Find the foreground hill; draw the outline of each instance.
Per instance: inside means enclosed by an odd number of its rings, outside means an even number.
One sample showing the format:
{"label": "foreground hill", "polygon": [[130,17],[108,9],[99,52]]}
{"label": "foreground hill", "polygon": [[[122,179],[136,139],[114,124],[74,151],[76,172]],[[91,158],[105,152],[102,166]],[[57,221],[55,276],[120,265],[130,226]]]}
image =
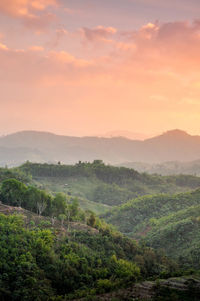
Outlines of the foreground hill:
{"label": "foreground hill", "polygon": [[176,265],[165,257],[149,248],[141,247],[135,242],[114,231],[108,225],[99,223],[90,227],[84,224],[74,222],[69,225],[61,224],[51,224],[49,217],[39,217],[35,214],[21,208],[14,208],[10,206],[0,205],[0,225],[1,229],[0,244],[1,265],[0,266],[0,300],[67,300],[92,295],[91,300],[95,300],[95,295],[111,291],[128,285],[149,277],[159,277],[159,275],[171,275],[178,272]]}
{"label": "foreground hill", "polygon": [[0,164],[3,165],[7,164],[11,166],[20,164],[27,160],[41,162],[53,162],[62,161],[63,163],[70,164],[79,161],[92,161],[99,158],[108,163],[117,164],[124,162],[141,162],[156,163],[168,161],[190,161],[200,159],[200,136],[192,136],[180,130],[173,130],[156,137],[142,141],[129,139],[121,137],[108,138],[92,137],[75,137],[61,136],[49,133],[43,132],[28,131],[20,132],[6,136],[0,138],[0,151],[1,157]]}
{"label": "foreground hill", "polygon": [[[9,301],[16,300],[45,300],[97,300],[102,301],[121,300],[147,300],[156,301],[161,300],[165,301],[174,300],[188,301],[199,300],[200,294],[200,281],[198,276],[190,276],[166,279],[159,279],[159,277],[181,274],[176,264],[168,259],[160,253],[156,252],[149,248],[139,246],[136,242],[124,237],[104,224],[93,227],[74,222],[67,225],[59,223],[51,224],[50,218],[37,215],[21,208],[0,204],[0,224],[1,228],[0,245],[1,262],[0,269],[0,299]],[[152,281],[143,281],[150,277]]]}

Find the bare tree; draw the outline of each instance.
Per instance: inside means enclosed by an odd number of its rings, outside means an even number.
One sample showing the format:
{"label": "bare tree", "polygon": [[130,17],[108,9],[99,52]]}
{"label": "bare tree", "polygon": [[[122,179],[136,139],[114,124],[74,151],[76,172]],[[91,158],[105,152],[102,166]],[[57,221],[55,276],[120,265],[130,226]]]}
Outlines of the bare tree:
{"label": "bare tree", "polygon": [[47,204],[45,200],[40,200],[38,201],[37,202],[37,209],[39,217],[42,213],[43,213],[47,206]]}

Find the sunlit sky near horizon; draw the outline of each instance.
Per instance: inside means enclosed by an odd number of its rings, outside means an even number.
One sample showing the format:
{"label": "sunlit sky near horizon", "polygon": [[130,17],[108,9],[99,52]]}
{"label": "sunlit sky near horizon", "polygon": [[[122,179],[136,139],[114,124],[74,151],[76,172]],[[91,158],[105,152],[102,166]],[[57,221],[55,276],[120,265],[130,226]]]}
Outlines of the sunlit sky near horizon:
{"label": "sunlit sky near horizon", "polygon": [[200,134],[200,0],[43,0],[0,0],[0,135],[23,130],[36,130],[52,132],[67,135],[98,135],[117,130],[124,130],[151,136],[171,129],[180,128],[192,134]]}

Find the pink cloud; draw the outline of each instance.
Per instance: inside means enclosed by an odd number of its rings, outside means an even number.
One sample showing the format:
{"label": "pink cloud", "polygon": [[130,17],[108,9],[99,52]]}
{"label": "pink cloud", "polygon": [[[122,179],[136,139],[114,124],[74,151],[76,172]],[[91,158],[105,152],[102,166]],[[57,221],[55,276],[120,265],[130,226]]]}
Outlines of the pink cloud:
{"label": "pink cloud", "polygon": [[0,0],[0,13],[14,18],[21,19],[27,27],[43,27],[45,26],[55,18],[56,17],[52,14],[47,12],[47,8],[54,6],[54,7],[58,5],[58,0],[5,0]]}
{"label": "pink cloud", "polygon": [[117,30],[116,28],[110,27],[99,26],[92,29],[86,28],[82,28],[81,31],[83,38],[87,40],[92,42],[95,41],[105,41],[110,37],[112,37],[115,33],[116,35]]}
{"label": "pink cloud", "polygon": [[46,42],[47,47],[52,48],[50,49],[57,47],[62,39],[67,36],[69,35],[69,33],[65,28],[61,27],[57,29],[56,29],[54,33],[54,37],[50,39],[50,40],[47,44]]}
{"label": "pink cloud", "polygon": [[[83,127],[88,121],[88,129],[92,128],[105,123],[105,127],[113,126],[117,127],[121,123],[124,128],[131,128],[136,124],[151,131],[159,127],[178,126],[177,123],[181,123],[181,127],[188,127],[195,119],[195,128],[199,127],[200,91],[200,21],[195,21],[194,23],[182,22],[160,23],[156,22],[146,24],[136,31],[132,31],[124,35],[119,32],[115,34],[116,30],[108,30],[102,27],[82,32],[88,41],[97,43],[98,49],[100,44],[104,50],[100,53],[93,47],[90,53],[81,43],[80,33],[75,37],[71,35],[69,41],[76,46],[79,38],[79,54],[77,48],[67,48],[67,42],[60,51],[53,51],[43,50],[36,44],[26,50],[11,49],[3,40],[0,45],[0,77],[1,87],[4,86],[6,99],[17,99],[27,105],[27,112],[32,112],[29,106],[29,97],[35,104],[35,114],[33,120],[40,118],[46,127],[46,118],[49,118],[49,124],[53,127],[57,115],[57,122],[61,122],[61,127],[66,127],[71,123],[74,127],[78,126]],[[111,39],[112,43],[109,49],[103,39]],[[17,100],[13,112],[19,112]],[[46,114],[48,108],[51,107],[51,112]],[[69,34],[61,31],[61,36]],[[27,91],[23,97],[23,90]],[[102,115],[105,120],[102,124]],[[43,105],[43,112],[40,111]],[[76,50],[76,55],[72,52]]]}
{"label": "pink cloud", "polygon": [[[131,47],[127,47],[128,48],[127,55],[123,52],[124,60],[129,59],[133,64],[139,65],[146,70],[163,70],[167,69],[176,72],[186,72],[189,70],[194,71],[199,69],[200,59],[200,21],[196,21],[192,23],[186,22],[172,22],[160,24],[156,22],[155,24],[149,23],[143,26],[137,31],[126,33],[125,37],[128,37],[122,42],[129,45],[133,44],[133,49],[130,54]],[[119,50],[115,55],[121,56],[121,52]]]}
{"label": "pink cloud", "polygon": [[44,48],[42,46],[38,46],[37,45],[29,47],[30,52],[31,51],[38,52],[44,51]]}
{"label": "pink cloud", "polygon": [[5,0],[0,0],[0,11],[5,14],[15,17],[19,17],[32,18],[36,17],[37,12],[39,12],[44,11],[47,7],[51,6],[55,6],[57,4],[57,0]]}
{"label": "pink cloud", "polygon": [[46,54],[41,46],[30,46],[28,50],[20,49],[10,49],[5,45],[0,43],[0,82],[28,82],[34,84],[39,84],[39,85],[43,83],[50,84],[68,83],[74,81],[78,82],[82,80],[82,76],[85,77],[89,72],[89,68],[93,67],[93,62],[78,58],[65,51],[51,51]]}
{"label": "pink cloud", "polygon": [[8,50],[7,46],[2,43],[0,43],[0,49],[3,50]]}
{"label": "pink cloud", "polygon": [[[191,81],[196,82],[200,75],[200,22],[196,21],[192,24],[185,22],[164,23],[164,24],[154,23],[149,23],[143,26],[137,31],[131,32],[124,37],[119,34],[113,39],[112,48],[105,54],[97,56],[95,50],[93,55],[88,60],[88,55],[84,58],[83,53],[81,58],[74,55],[66,50],[56,51],[45,51],[39,46],[32,46],[27,50],[22,51],[10,49],[4,43],[0,44],[0,65],[1,79],[43,82],[43,80],[54,84],[59,82],[66,83],[70,82],[76,84],[87,81],[94,85],[98,84],[103,85],[104,83],[124,85],[131,83],[137,85],[137,89],[141,89],[141,93],[144,93],[141,85],[145,85],[147,90],[149,89],[149,99],[153,95],[162,95],[161,90],[170,95],[169,86],[174,87],[174,83],[178,84],[181,90],[183,86],[189,87]],[[105,46],[104,39],[114,35],[118,31],[111,27],[101,27],[93,29],[87,29],[82,32],[89,41],[97,41]],[[62,29],[57,34],[62,36],[69,33]],[[192,91],[198,93],[193,86]]]}

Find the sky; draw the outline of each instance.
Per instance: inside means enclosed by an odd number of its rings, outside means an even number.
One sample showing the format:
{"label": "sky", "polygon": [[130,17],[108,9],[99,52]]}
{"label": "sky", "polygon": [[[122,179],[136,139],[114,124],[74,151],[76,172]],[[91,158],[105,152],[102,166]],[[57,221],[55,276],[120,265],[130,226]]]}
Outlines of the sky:
{"label": "sky", "polygon": [[98,135],[113,131],[120,130],[152,136],[168,130],[179,128],[193,134],[200,134],[200,0],[58,0],[0,0],[0,135],[25,130],[36,130],[52,132],[59,134],[79,136],[90,135]]}

